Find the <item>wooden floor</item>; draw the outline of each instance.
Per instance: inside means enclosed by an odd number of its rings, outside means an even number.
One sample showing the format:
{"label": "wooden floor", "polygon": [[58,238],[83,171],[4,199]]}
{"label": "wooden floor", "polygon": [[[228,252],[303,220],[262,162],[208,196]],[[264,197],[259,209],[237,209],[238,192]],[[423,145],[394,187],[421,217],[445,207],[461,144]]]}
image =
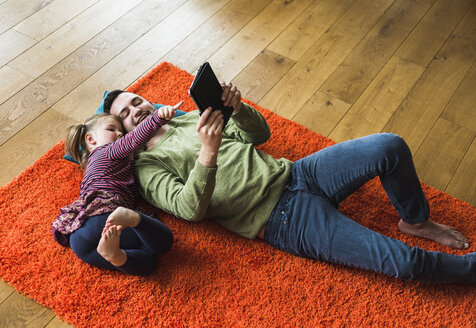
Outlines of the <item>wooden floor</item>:
{"label": "wooden floor", "polygon": [[[210,61],[220,79],[234,82],[242,91],[243,96],[336,141],[341,141],[383,131],[396,133],[404,137],[412,150],[418,173],[422,181],[472,204],[476,205],[476,2],[471,0],[294,0],[121,0],[0,0],[0,184],[5,185],[63,137],[65,126],[93,114],[105,89],[126,88],[160,62],[169,61],[193,74],[203,61]],[[0,281],[0,327],[68,327],[53,312],[18,293],[5,282]]]}

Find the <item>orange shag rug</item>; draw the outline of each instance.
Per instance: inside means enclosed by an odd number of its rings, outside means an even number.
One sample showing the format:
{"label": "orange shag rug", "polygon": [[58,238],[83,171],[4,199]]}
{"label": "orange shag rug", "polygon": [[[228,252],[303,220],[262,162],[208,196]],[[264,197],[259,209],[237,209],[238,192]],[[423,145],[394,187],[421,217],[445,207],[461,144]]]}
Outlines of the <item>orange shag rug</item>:
{"label": "orange shag rug", "polygon": [[[6,186],[0,188],[0,274],[2,279],[27,296],[52,309],[63,319],[78,327],[340,327],[475,327],[476,286],[448,285],[428,285],[415,282],[405,282],[379,274],[296,257],[272,248],[262,241],[251,241],[228,232],[212,222],[190,223],[156,210],[157,217],[172,229],[176,240],[172,250],[159,258],[159,267],[153,275],[143,278],[128,276],[115,272],[102,271],[79,261],[69,248],[63,248],[53,240],[50,225],[61,207],[74,201],[78,195],[82,174],[79,167],[62,159],[63,151],[61,142]],[[430,202],[433,220],[454,226],[468,236],[472,243],[471,249],[464,251],[453,250],[435,243],[401,234],[397,227],[398,217],[378,181],[374,179],[341,204],[342,211],[360,223],[384,234],[427,249],[462,254],[476,251],[476,208],[429,186],[423,188]],[[255,105],[267,119],[272,131],[272,138],[260,148],[276,157],[285,157],[295,160],[332,144],[331,140]],[[128,89],[156,103],[174,104],[183,99],[185,111],[195,109],[186,91],[193,78],[190,74],[164,62]]]}

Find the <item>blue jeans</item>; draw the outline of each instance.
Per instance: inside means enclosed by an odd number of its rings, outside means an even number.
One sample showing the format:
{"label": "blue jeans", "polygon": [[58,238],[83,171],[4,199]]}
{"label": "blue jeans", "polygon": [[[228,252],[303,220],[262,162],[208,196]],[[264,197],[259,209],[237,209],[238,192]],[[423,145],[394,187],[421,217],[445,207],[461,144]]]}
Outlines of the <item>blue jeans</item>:
{"label": "blue jeans", "polygon": [[173,235],[169,228],[158,220],[140,213],[141,219],[138,225],[133,228],[125,228],[122,232],[120,238],[120,248],[126,252],[127,258],[126,262],[121,266],[115,266],[103,258],[96,250],[104,227],[107,219],[110,213],[89,217],[85,222],[83,226],[70,235],[70,244],[73,251],[78,258],[91,265],[104,269],[121,271],[127,274],[142,276],[150,274],[157,268],[157,255],[166,252],[171,248],[173,241]]}
{"label": "blue jeans", "polygon": [[299,256],[332,262],[382,273],[405,280],[416,279],[424,282],[443,283],[468,283],[476,281],[476,253],[461,256],[428,251],[415,247],[411,247],[398,240],[384,236],[357,223],[338,211],[338,204],[369,180],[378,176],[390,200],[403,220],[409,223],[417,223],[429,219],[429,206],[416,173],[410,150],[402,138],[392,134],[376,134],[365,137],[340,143],[322,150],[294,163],[291,176],[279,201],[275,207],[265,227],[264,237],[265,241],[277,248]]}

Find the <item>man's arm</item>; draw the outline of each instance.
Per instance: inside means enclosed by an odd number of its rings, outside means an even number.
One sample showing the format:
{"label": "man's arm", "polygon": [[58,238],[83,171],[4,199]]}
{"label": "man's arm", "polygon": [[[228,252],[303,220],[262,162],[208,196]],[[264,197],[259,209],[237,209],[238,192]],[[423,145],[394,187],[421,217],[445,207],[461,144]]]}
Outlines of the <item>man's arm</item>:
{"label": "man's arm", "polygon": [[232,106],[234,110],[232,117],[225,129],[224,133],[244,143],[250,143],[256,145],[264,143],[270,138],[270,129],[265,119],[257,110],[241,101],[241,92],[234,86],[230,83],[226,84],[223,81],[222,85],[223,89],[222,101],[223,99],[225,106]]}
{"label": "man's arm", "polygon": [[198,162],[207,167],[216,167],[217,158],[222,139],[222,133],[224,121],[223,120],[223,114],[219,111],[214,111],[210,108],[207,108],[199,118],[197,125],[197,132],[201,140],[202,144],[198,157]]}
{"label": "man's arm", "polygon": [[222,138],[223,116],[219,111],[212,112],[209,107],[199,118],[197,125],[197,131],[202,144],[194,167],[185,181],[175,174],[173,168],[169,168],[157,158],[145,158],[136,163],[137,175],[139,182],[142,196],[153,205],[177,216],[192,221],[199,221],[203,219],[207,210],[214,190],[217,167],[216,165],[218,153]]}
{"label": "man's arm", "polygon": [[173,168],[169,168],[158,159],[152,158],[148,158],[139,160],[137,167],[137,178],[139,183],[141,196],[150,203],[159,208],[178,217],[191,221],[201,221],[204,217],[215,187],[215,180],[217,168],[209,168],[196,161],[194,166],[186,180],[183,179],[174,172]]}

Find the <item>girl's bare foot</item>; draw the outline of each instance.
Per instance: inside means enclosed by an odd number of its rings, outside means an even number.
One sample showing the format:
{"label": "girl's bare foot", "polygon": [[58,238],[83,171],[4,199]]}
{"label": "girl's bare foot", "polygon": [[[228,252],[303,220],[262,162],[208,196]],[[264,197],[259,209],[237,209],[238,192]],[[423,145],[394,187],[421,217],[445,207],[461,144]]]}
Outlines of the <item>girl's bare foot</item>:
{"label": "girl's bare foot", "polygon": [[112,264],[116,266],[120,266],[124,264],[127,260],[127,256],[125,252],[119,247],[120,243],[120,239],[121,231],[117,228],[118,227],[114,225],[107,228],[105,227],[103,230],[102,235],[97,247],[97,252],[105,259]]}
{"label": "girl's bare foot", "polygon": [[114,225],[117,226],[118,230],[122,230],[128,227],[135,227],[139,224],[140,220],[140,215],[136,212],[130,209],[122,207],[118,207],[111,213],[106,221],[105,228],[108,228]]}
{"label": "girl's bare foot", "polygon": [[432,240],[440,243],[446,246],[459,249],[467,249],[469,245],[468,239],[461,233],[450,226],[445,225],[436,223],[430,220],[425,221],[420,223],[412,224],[407,223],[400,219],[398,226],[401,231],[405,233],[415,235],[424,238]]}

